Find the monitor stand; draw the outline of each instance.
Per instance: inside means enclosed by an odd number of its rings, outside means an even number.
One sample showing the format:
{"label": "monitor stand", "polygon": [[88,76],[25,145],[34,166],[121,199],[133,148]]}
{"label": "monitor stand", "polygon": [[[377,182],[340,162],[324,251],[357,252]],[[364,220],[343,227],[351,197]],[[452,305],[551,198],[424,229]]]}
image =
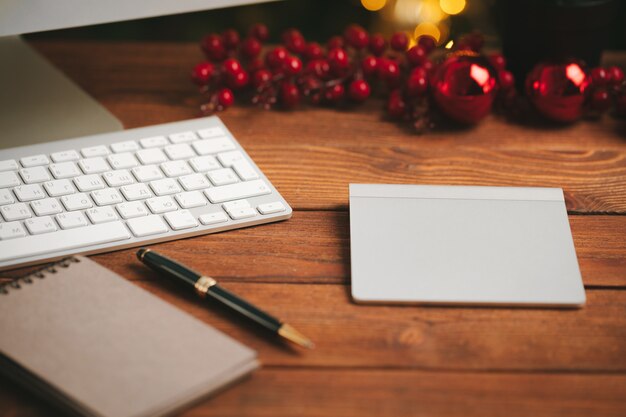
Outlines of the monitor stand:
{"label": "monitor stand", "polygon": [[108,111],[28,45],[25,41],[18,37],[1,37],[0,45],[0,148],[6,148],[113,131],[123,130],[122,123]]}

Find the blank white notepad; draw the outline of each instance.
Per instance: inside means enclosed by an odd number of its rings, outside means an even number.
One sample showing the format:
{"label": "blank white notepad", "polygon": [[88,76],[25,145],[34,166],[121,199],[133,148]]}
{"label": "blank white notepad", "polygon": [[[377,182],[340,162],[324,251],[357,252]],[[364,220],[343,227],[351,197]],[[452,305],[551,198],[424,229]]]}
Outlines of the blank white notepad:
{"label": "blank white notepad", "polygon": [[357,302],[551,306],[577,307],[585,303],[585,295],[570,229],[562,189],[540,188],[350,184],[350,208],[352,295]]}

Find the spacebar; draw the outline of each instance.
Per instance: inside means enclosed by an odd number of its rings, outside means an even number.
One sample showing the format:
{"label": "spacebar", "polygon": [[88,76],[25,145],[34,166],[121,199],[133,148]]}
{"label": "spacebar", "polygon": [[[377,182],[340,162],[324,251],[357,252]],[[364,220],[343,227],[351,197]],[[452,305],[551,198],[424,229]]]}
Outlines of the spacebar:
{"label": "spacebar", "polygon": [[53,232],[46,234],[30,236],[22,238],[0,241],[0,262],[30,256],[35,256],[60,251],[81,248],[87,246],[112,242],[121,240],[130,239],[130,234],[125,226],[121,221],[105,223],[72,229]]}

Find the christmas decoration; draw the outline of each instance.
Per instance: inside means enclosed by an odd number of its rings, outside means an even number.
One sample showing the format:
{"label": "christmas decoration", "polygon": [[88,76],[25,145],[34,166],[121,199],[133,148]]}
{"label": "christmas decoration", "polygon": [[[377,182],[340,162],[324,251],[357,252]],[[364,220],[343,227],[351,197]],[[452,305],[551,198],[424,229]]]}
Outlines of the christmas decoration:
{"label": "christmas decoration", "polygon": [[[278,107],[291,110],[305,102],[313,105],[334,106],[355,106],[374,96],[386,98],[386,112],[391,119],[411,122],[419,132],[433,127],[442,115],[462,124],[476,124],[496,108],[505,111],[512,110],[516,99],[513,74],[507,70],[505,58],[501,54],[484,55],[481,51],[485,40],[478,32],[470,33],[459,38],[454,47],[438,48],[434,39],[426,35],[412,41],[405,32],[397,32],[388,39],[380,34],[371,34],[358,25],[349,25],[341,36],[334,36],[323,46],[315,42],[308,42],[297,28],[282,32],[280,45],[269,48],[263,45],[269,38],[269,30],[264,24],[255,24],[244,38],[232,28],[220,34],[209,34],[202,39],[201,46],[207,60],[199,63],[192,69],[192,78],[206,99],[200,109],[206,114],[222,111],[242,99],[267,109]],[[562,122],[571,122],[586,114],[602,114],[615,104],[616,114],[626,115],[626,88],[623,71],[618,67],[586,69],[575,60],[557,63],[540,63],[526,78],[526,94],[538,112],[551,119]]]}

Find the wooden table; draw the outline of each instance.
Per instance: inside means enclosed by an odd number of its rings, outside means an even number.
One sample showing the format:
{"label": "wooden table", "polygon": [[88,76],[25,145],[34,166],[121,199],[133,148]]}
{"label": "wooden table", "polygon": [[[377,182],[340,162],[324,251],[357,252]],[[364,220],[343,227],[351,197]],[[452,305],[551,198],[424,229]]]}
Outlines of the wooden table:
{"label": "wooden table", "polygon": [[[475,128],[416,136],[409,128],[383,119],[380,102],[375,101],[353,111],[308,108],[290,112],[262,110],[238,106],[221,115],[226,124],[295,210],[293,218],[285,222],[161,244],[158,249],[220,279],[230,288],[297,327],[317,343],[317,349],[309,353],[283,345],[223,311],[208,309],[192,295],[159,281],[135,261],[133,249],[95,256],[95,260],[162,298],[257,350],[264,367],[247,380],[186,412],[186,416],[428,416],[432,415],[521,416],[626,416],[626,158],[626,122],[606,117],[600,122],[582,122],[570,127],[520,126],[491,117]],[[505,185],[562,187],[565,191],[571,226],[587,294],[587,305],[579,310],[538,309],[357,306],[350,299],[348,188],[350,182]],[[191,66],[202,57],[196,45],[171,43],[38,42],[35,46],[131,128],[197,117],[199,96],[187,78]],[[54,410],[3,379],[0,383],[0,414],[4,416],[49,416]],[[615,55],[610,59],[626,63],[626,56]]]}

